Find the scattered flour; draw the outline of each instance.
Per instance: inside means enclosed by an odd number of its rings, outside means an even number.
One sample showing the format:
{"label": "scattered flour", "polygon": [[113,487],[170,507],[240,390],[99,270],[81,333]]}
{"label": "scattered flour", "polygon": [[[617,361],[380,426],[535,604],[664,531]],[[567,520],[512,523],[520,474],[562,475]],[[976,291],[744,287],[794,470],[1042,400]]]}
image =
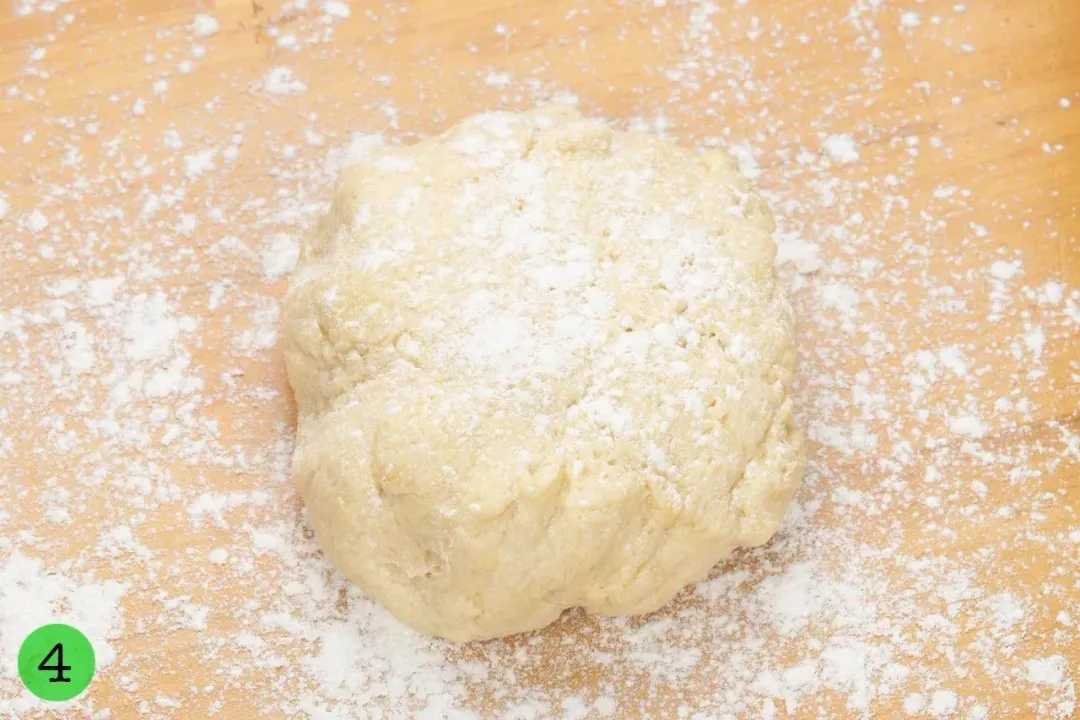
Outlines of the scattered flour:
{"label": "scattered flour", "polygon": [[274,95],[292,95],[304,93],[307,89],[307,84],[294,77],[291,68],[280,66],[267,71],[263,77],[262,88],[267,92]]}
{"label": "scattered flour", "polygon": [[220,26],[218,20],[211,15],[205,14],[197,14],[194,19],[191,26],[193,34],[197,37],[206,37],[211,36],[217,33]]}
{"label": "scattered flour", "polygon": [[951,715],[955,712],[957,705],[957,697],[954,692],[947,690],[939,690],[934,692],[929,704],[929,713],[935,717],[946,717]]}
{"label": "scattered flour", "polygon": [[901,25],[905,28],[915,28],[922,24],[921,14],[915,11],[904,11],[901,15]]}
{"label": "scattered flour", "polygon": [[348,4],[340,0],[325,0],[322,4],[322,8],[325,15],[333,18],[342,19],[347,18],[351,15],[351,10]]}
{"label": "scattered flour", "polygon": [[850,135],[846,134],[834,134],[828,136],[824,143],[824,148],[828,156],[833,160],[842,164],[856,162],[859,158],[858,146]]}
{"label": "scattered flour", "polygon": [[[543,632],[475,646],[455,646],[417,636],[343,581],[322,558],[288,479],[293,417],[278,349],[278,294],[296,259],[296,239],[319,216],[336,173],[382,143],[406,141],[490,105],[519,108],[545,98],[572,100],[590,113],[609,104],[587,84],[572,87],[539,55],[510,53],[537,39],[529,6],[439,49],[408,31],[423,22],[406,3],[359,7],[337,0],[286,2],[252,20],[268,39],[227,70],[214,61],[225,13],[191,15],[148,39],[133,58],[113,52],[108,35],[80,28],[85,49],[131,81],[112,98],[85,93],[63,114],[52,43],[84,20],[61,1],[18,0],[11,20],[34,46],[5,90],[5,103],[32,101],[39,117],[5,146],[0,215],[11,227],[0,254],[9,281],[0,310],[0,715],[33,718],[53,712],[22,690],[11,662],[27,629],[55,619],[76,624],[92,638],[100,667],[92,688],[60,711],[82,717],[233,717],[246,713],[311,717],[871,717],[1076,717],[1079,527],[1075,496],[1061,479],[1080,475],[1080,429],[1076,422],[1080,300],[1076,277],[1026,254],[1052,245],[1066,259],[1076,252],[1076,202],[1063,187],[1031,188],[964,184],[973,157],[1019,173],[1026,154],[1076,170],[1072,142],[1033,116],[1018,117],[983,148],[954,144],[954,116],[942,112],[929,131],[928,101],[953,111],[979,89],[1005,97],[1007,77],[963,87],[932,67],[911,87],[898,45],[923,32],[959,52],[971,51],[963,5],[900,12],[875,0],[826,5],[793,24],[759,2],[622,3],[544,20],[543,31],[584,77],[605,77],[607,59],[581,29],[595,21],[635,50],[611,86],[639,125],[680,138],[725,145],[768,197],[780,222],[776,267],[793,291],[804,351],[796,383],[799,414],[811,440],[810,467],[782,533],[765,547],[739,553],[661,612],[643,618],[593,619],[574,612]],[[503,60],[460,73],[382,60],[360,36],[419,57],[459,51]],[[776,65],[808,53],[854,65],[860,74],[840,93],[815,73],[775,73]],[[615,408],[592,408],[617,424]]]}
{"label": "scattered flour", "polygon": [[38,626],[54,622],[62,622],[77,627],[88,637],[94,648],[96,666],[99,672],[107,672],[116,658],[115,644],[126,629],[120,602],[128,591],[128,585],[112,579],[95,581],[75,580],[63,571],[66,564],[46,566],[41,559],[27,556],[17,550],[5,549],[0,545],[3,554],[0,558],[0,654],[3,658],[3,670],[0,679],[0,712],[18,718],[41,705],[25,688],[15,689],[11,681],[20,645],[28,632]]}
{"label": "scattered flour", "polygon": [[268,280],[272,280],[291,272],[294,268],[297,262],[299,254],[299,249],[296,239],[291,235],[280,233],[269,239],[263,251],[262,258],[264,277]]}

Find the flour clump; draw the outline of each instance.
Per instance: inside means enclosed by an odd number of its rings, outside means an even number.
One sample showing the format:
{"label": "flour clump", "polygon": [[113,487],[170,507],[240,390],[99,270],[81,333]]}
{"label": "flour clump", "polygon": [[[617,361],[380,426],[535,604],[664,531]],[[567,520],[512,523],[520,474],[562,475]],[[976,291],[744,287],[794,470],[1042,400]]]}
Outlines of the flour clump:
{"label": "flour clump", "polygon": [[304,242],[283,308],[287,370],[300,412],[293,472],[320,542],[330,560],[366,593],[422,632],[460,640],[491,638],[542,627],[572,606],[608,616],[655,611],[737,547],[763,544],[776,530],[804,469],[803,441],[793,422],[789,391],[795,360],[792,311],[774,275],[773,217],[727,155],[718,151],[695,153],[648,134],[615,131],[559,105],[519,114],[492,113],[471,117],[440,136],[409,147],[377,146],[341,174],[329,212]]}

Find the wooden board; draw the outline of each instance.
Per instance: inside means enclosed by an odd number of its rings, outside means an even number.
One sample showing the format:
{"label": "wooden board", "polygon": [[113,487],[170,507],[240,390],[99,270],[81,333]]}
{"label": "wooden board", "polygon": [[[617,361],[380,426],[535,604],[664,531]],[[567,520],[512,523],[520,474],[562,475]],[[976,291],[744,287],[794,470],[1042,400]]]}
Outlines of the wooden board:
{"label": "wooden board", "polygon": [[[978,2],[843,0],[612,3],[600,0],[299,3],[17,0],[0,10],[0,209],[0,710],[14,716],[193,717],[445,715],[455,708],[493,717],[898,716],[1073,717],[1080,670],[1080,218],[1080,4],[1067,0]],[[780,273],[793,291],[803,351],[796,397],[810,441],[810,471],[784,531],[767,547],[741,553],[654,616],[614,622],[572,613],[545,632],[459,648],[414,637],[348,587],[318,555],[286,471],[295,416],[274,331],[289,247],[317,214],[352,133],[378,133],[406,143],[480,110],[526,108],[551,98],[576,101],[585,113],[669,135],[685,143],[729,146],[767,195],[779,219]],[[35,702],[16,679],[14,655],[25,632],[55,619],[80,626],[96,645],[100,669],[89,690],[66,708]]]}

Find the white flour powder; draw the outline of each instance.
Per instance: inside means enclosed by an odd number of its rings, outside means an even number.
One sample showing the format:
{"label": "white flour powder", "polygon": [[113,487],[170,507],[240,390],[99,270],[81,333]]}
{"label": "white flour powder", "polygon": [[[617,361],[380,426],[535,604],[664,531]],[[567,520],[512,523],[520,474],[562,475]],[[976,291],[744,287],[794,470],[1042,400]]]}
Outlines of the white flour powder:
{"label": "white flour powder", "polygon": [[[1076,150],[1057,127],[999,108],[1011,85],[997,55],[977,64],[985,39],[971,28],[1003,26],[1004,10],[944,3],[825,2],[796,14],[753,2],[569,3],[565,18],[528,6],[434,42],[406,3],[287,2],[252,16],[197,15],[155,30],[128,18],[132,34],[115,46],[86,9],[44,0],[19,0],[8,57],[22,59],[3,97],[13,132],[3,142],[0,347],[0,715],[37,718],[49,712],[18,683],[14,653],[30,628],[56,619],[81,627],[98,650],[98,674],[90,690],[59,712],[89,717],[232,717],[247,714],[328,717],[772,717],[776,716],[1075,717],[1080,649],[1080,524],[1075,479],[1080,473],[1080,298],[1077,264]],[[661,613],[631,620],[569,617],[538,634],[461,648],[419,637],[343,582],[320,557],[288,479],[293,416],[278,351],[277,302],[296,259],[296,238],[317,217],[337,169],[382,140],[406,141],[478,110],[576,98],[585,112],[633,115],[627,124],[703,144],[729,146],[769,198],[778,217],[778,268],[793,292],[804,350],[795,395],[811,443],[809,472],[782,533],[765,548],[740,553]],[[76,48],[127,83],[105,90],[61,84]],[[910,54],[928,50],[965,59],[955,84],[935,68],[908,68]],[[1036,163],[1057,163],[1061,187],[1023,180]],[[1075,112],[1076,88],[1054,89],[1053,113]],[[253,24],[274,42],[252,43]],[[516,332],[514,318],[487,318]]]}

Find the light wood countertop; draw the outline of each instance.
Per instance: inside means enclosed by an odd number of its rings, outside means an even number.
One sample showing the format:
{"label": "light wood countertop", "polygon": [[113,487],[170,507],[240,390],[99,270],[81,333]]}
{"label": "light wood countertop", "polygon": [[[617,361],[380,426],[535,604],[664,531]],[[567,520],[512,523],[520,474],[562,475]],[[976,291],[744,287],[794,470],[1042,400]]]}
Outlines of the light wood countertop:
{"label": "light wood countertop", "polygon": [[[372,717],[470,710],[487,717],[718,717],[898,717],[1075,717],[1080,667],[1080,6],[1075,0],[699,2],[651,0],[306,2],[14,1],[0,11],[0,630],[0,715],[112,717]],[[795,394],[809,441],[810,470],[784,531],[765,548],[738,553],[707,582],[653,616],[620,622],[570,615],[535,635],[458,648],[413,637],[345,585],[317,554],[287,474],[295,416],[275,332],[288,248],[315,218],[352,132],[408,142],[480,110],[525,108],[550,98],[576,99],[584,113],[666,133],[684,143],[729,146],[762,188],[779,219],[780,273],[793,291],[803,355]],[[32,627],[60,618],[90,635],[102,666],[88,691],[66,708],[50,710],[21,690],[12,653]]]}

